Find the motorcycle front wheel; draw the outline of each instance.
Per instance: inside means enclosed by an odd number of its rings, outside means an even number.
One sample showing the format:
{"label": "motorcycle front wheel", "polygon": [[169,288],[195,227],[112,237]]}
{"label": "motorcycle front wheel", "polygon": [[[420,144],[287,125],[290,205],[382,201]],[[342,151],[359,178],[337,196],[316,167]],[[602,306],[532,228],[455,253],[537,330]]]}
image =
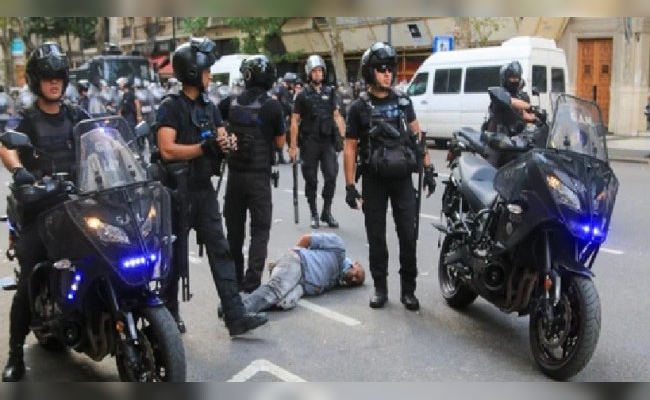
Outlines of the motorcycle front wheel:
{"label": "motorcycle front wheel", "polygon": [[116,361],[120,379],[125,382],[186,382],[186,363],[183,343],[177,325],[166,307],[145,307],[138,311],[134,316],[138,333],[138,345],[130,345],[135,354],[136,363],[131,363],[126,355],[126,348],[117,352]]}
{"label": "motorcycle front wheel", "polygon": [[543,308],[543,299],[538,299],[536,308],[530,313],[529,330],[530,344],[534,359],[543,373],[553,379],[563,381],[572,377],[581,371],[590,360],[595,350],[599,337],[601,322],[601,310],[599,296],[592,280],[585,277],[573,275],[564,276],[562,283],[561,298],[553,310],[554,319],[549,321]]}

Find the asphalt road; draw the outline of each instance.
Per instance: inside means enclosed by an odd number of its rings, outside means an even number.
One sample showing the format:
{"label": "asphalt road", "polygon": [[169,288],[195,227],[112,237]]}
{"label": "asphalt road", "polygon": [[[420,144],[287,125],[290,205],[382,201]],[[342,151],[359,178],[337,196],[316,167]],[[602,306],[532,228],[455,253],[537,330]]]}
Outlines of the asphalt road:
{"label": "asphalt road", "polygon": [[[182,304],[182,312],[189,329],[184,337],[189,381],[318,381],[322,382],[381,381],[543,381],[547,379],[535,368],[528,342],[528,318],[503,314],[481,299],[462,313],[448,308],[440,294],[437,280],[438,234],[430,223],[439,220],[441,189],[422,203],[420,239],[418,245],[419,276],[417,293],[423,308],[417,313],[406,311],[399,301],[398,246],[391,217],[387,229],[390,254],[389,303],[384,310],[372,310],[367,305],[373,290],[370,276],[363,287],[336,290],[319,297],[305,299],[292,311],[270,313],[270,323],[243,337],[231,339],[216,315],[218,300],[205,258],[198,258],[194,244],[191,260],[193,301]],[[595,264],[596,282],[602,305],[602,328],[599,342],[592,360],[574,381],[650,381],[650,340],[647,334],[650,330],[647,268],[648,244],[646,226],[650,225],[650,202],[646,199],[650,166],[643,164],[613,163],[621,184],[609,237]],[[119,381],[113,358],[98,363],[76,353],[50,354],[41,349],[30,335],[26,348],[27,376],[28,381]],[[293,245],[302,233],[309,232],[307,203],[300,195],[301,224],[294,225],[291,197],[291,169],[289,165],[281,165],[280,187],[274,190],[274,219],[268,257],[274,258]],[[344,201],[343,179],[341,173],[333,211],[342,226],[336,231],[347,241],[349,256],[367,265],[368,252],[362,213],[348,208]],[[4,363],[7,352],[9,311],[12,293],[0,291],[0,363]],[[445,174],[444,151],[431,150],[438,172]],[[10,274],[10,264],[1,255],[0,276]],[[8,181],[10,175],[5,170],[0,175],[1,182]],[[0,249],[6,241],[4,228],[0,233]],[[7,189],[3,184],[0,198],[4,198]]]}

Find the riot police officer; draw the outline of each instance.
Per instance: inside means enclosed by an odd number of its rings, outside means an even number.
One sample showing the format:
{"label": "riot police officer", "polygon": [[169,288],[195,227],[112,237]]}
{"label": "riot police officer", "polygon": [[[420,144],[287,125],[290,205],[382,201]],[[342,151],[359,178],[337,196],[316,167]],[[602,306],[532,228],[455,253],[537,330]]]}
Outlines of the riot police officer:
{"label": "riot police officer", "polygon": [[[266,258],[272,219],[271,172],[275,150],[284,146],[285,121],[280,102],[270,97],[268,93],[276,77],[276,66],[266,55],[255,55],[243,60],[240,69],[244,80],[245,90],[240,96],[223,99],[219,107],[223,117],[228,123],[228,130],[237,136],[238,149],[230,157],[228,164],[229,172],[225,197],[224,213],[230,250],[235,262],[240,290],[250,293],[260,286],[262,274]],[[244,243],[246,215],[250,211],[250,241],[248,259],[248,267],[244,277],[244,260],[242,249]]]}
{"label": "riot police officer", "polygon": [[90,83],[87,79],[83,79],[78,81],[77,86],[77,91],[79,96],[78,105],[87,112],[89,112],[90,104],[89,91],[90,87]]}
{"label": "riot police officer", "polygon": [[318,182],[318,172],[319,162],[323,175],[324,185],[321,193],[324,203],[320,217],[320,221],[327,223],[329,227],[337,228],[339,224],[332,215],[331,211],[332,199],[334,195],[338,170],[337,152],[342,150],[343,137],[345,130],[344,122],[339,112],[335,91],[324,83],[326,75],[326,66],[324,60],[319,55],[310,55],[307,60],[305,68],[308,84],[295,99],[291,122],[291,141],[289,155],[292,161],[296,161],[297,145],[301,148],[302,174],[305,180],[305,194],[310,208],[311,218],[311,225],[313,229],[319,228],[319,220],[316,199],[316,193]]}
{"label": "riot police officer", "polygon": [[[73,173],[75,160],[74,142],[72,137],[73,127],[79,121],[89,118],[88,114],[80,108],[61,101],[69,80],[69,69],[66,54],[58,44],[48,41],[38,47],[30,54],[26,67],[26,74],[29,90],[37,97],[32,106],[22,111],[22,119],[17,130],[28,135],[33,144],[46,152],[50,157],[35,157],[32,151],[16,151],[0,147],[0,158],[7,169],[12,172],[14,185],[31,184],[44,176],[57,172]],[[10,315],[9,359],[3,373],[2,381],[16,381],[21,380],[25,372],[23,357],[23,346],[29,330],[30,318],[29,290],[28,283],[30,274],[37,263],[47,259],[46,251],[39,234],[36,222],[37,209],[22,215],[21,233],[16,246],[16,251],[21,269],[17,290],[13,299]]]}
{"label": "riot police officer", "polygon": [[[386,43],[376,42],[362,56],[360,68],[369,90],[352,104],[348,115],[344,159],[344,168],[346,184],[346,203],[353,209],[362,208],[365,218],[365,224],[369,249],[369,268],[374,281],[375,292],[370,301],[370,308],[382,308],[388,300],[387,278],[388,272],[388,251],[386,241],[386,218],[388,201],[390,198],[399,244],[401,301],[408,310],[419,310],[419,302],[415,295],[417,273],[415,232],[416,212],[416,193],[410,176],[420,168],[420,162],[424,164],[424,184],[428,189],[428,196],[434,192],[435,184],[433,166],[423,146],[422,134],[410,99],[402,93],[396,91],[391,87],[395,82],[397,60],[395,50]],[[355,167],[361,168],[362,184],[362,197],[355,187]],[[360,166],[356,166],[357,155],[360,155]]]}
{"label": "riot police officer", "polygon": [[[175,76],[183,84],[182,91],[177,95],[168,95],[161,104],[156,115],[156,125],[157,143],[162,159],[169,167],[169,163],[185,162],[189,163],[189,173],[185,176],[186,187],[175,187],[187,201],[182,212],[188,211],[185,216],[205,246],[213,279],[225,314],[225,322],[231,336],[240,335],[267,322],[266,315],[246,314],[238,291],[235,266],[223,230],[217,197],[210,180],[224,157],[223,151],[229,151],[229,143],[218,108],[207,98],[205,90],[210,81],[210,67],[217,59],[215,43],[207,38],[194,38],[177,47],[172,58],[172,63]],[[166,293],[167,306],[183,331],[185,327],[179,315],[178,294],[179,268],[174,268]],[[177,235],[185,235],[176,240],[174,250],[175,255],[174,266],[180,265],[178,248],[177,244],[187,240],[187,232],[177,231]],[[176,230],[181,222],[177,214],[173,222]]]}
{"label": "riot police officer", "polygon": [[142,109],[141,103],[134,91],[134,84],[131,78],[127,77],[119,77],[116,82],[123,93],[119,104],[118,115],[122,116],[125,119],[132,130],[135,128],[136,124],[143,120]]}
{"label": "riot police officer", "polygon": [[13,118],[14,110],[14,104],[12,98],[5,92],[4,85],[0,84],[0,133],[4,132],[7,126]]}

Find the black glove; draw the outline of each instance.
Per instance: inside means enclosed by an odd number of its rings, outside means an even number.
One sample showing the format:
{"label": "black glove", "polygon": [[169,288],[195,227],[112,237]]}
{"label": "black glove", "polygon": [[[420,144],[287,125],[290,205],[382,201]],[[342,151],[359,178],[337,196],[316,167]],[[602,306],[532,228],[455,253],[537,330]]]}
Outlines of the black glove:
{"label": "black glove", "polygon": [[222,152],[220,147],[216,139],[216,136],[211,136],[203,141],[200,146],[202,151],[203,155],[208,156],[207,157],[216,159],[222,157]]}
{"label": "black glove", "polygon": [[356,209],[358,208],[357,201],[362,198],[360,194],[357,190],[354,184],[351,184],[346,186],[346,202],[352,209]]}
{"label": "black glove", "polygon": [[431,196],[435,192],[436,184],[435,178],[437,174],[434,170],[433,164],[428,166],[424,168],[424,172],[423,185],[427,190],[427,198]]}
{"label": "black glove", "polygon": [[335,137],[334,142],[334,146],[335,150],[337,153],[343,151],[344,147],[344,138],[338,134],[336,134]]}
{"label": "black glove", "polygon": [[13,170],[13,180],[16,185],[29,185],[34,184],[36,180],[34,176],[27,170],[23,167],[19,167]]}

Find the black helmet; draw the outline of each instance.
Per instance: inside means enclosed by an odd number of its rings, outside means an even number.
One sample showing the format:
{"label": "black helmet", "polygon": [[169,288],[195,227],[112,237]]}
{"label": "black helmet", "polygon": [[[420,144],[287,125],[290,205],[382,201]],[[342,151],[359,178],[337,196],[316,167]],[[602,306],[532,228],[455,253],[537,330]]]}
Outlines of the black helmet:
{"label": "black helmet", "polygon": [[189,42],[180,45],[176,48],[172,58],[172,65],[175,77],[184,84],[203,89],[202,79],[201,75],[203,71],[210,68],[218,58],[218,54],[216,50],[216,44],[206,36],[202,38],[191,38]]}
{"label": "black helmet", "polygon": [[243,60],[240,68],[246,89],[247,88],[258,86],[268,90],[272,87],[276,79],[277,72],[275,64],[265,55],[254,55]]}
{"label": "black helmet", "polygon": [[[521,64],[517,61],[513,61],[501,67],[500,73],[500,77],[501,85],[513,95],[517,93],[520,89],[520,84],[522,76],[522,69]],[[517,81],[510,82],[510,78],[517,78]]]}
{"label": "black helmet", "polygon": [[396,78],[397,60],[397,55],[392,46],[384,42],[377,42],[366,50],[362,56],[360,69],[366,84],[376,84],[374,70],[378,67],[384,66],[392,71],[392,78],[391,85],[394,84]]}
{"label": "black helmet", "polygon": [[30,55],[26,65],[26,75],[30,91],[38,96],[42,96],[40,84],[41,79],[63,79],[63,85],[62,96],[69,82],[69,68],[66,54],[60,46],[53,42],[46,42],[35,49]]}
{"label": "black helmet", "polygon": [[80,93],[84,91],[89,91],[90,87],[90,83],[89,81],[85,79],[82,79],[77,82],[77,91]]}

